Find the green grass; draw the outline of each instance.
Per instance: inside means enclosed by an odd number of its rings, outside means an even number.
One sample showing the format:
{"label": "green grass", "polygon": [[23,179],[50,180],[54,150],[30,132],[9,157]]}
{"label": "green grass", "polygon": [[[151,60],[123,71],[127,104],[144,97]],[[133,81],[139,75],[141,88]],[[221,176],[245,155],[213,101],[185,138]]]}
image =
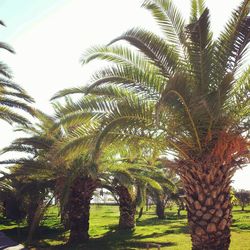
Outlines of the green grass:
{"label": "green grass", "polygon": [[[45,217],[38,234],[35,237],[34,249],[75,249],[84,249],[93,250],[97,249],[108,250],[120,250],[145,249],[148,242],[160,244],[162,250],[186,250],[191,249],[191,244],[187,226],[186,214],[183,211],[180,219],[177,218],[175,209],[166,211],[167,219],[163,220],[158,220],[154,214],[153,208],[145,213],[137,224],[136,229],[130,232],[124,232],[117,230],[119,211],[118,206],[92,206],[91,210],[90,229],[90,233],[91,239],[87,245],[69,247],[64,245],[69,235],[69,232],[65,232],[59,222],[57,207],[50,208]],[[240,211],[240,207],[235,207],[233,213],[234,218],[232,228],[232,241],[230,250],[250,250],[250,207],[246,208],[245,212]],[[18,236],[17,225],[10,221],[0,220],[0,230],[5,231],[7,235],[16,240]],[[27,231],[25,224],[20,224],[19,241],[24,241]]]}

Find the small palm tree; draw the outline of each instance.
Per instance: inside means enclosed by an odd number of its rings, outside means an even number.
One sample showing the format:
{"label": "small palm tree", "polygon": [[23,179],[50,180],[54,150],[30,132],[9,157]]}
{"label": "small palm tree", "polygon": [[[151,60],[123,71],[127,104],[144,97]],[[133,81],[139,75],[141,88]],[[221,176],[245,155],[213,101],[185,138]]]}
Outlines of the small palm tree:
{"label": "small palm tree", "polygon": [[21,186],[22,193],[27,203],[26,207],[27,213],[27,221],[29,229],[27,242],[30,243],[31,240],[34,233],[38,227],[44,213],[50,203],[52,198],[50,198],[46,201],[49,193],[54,192],[56,180],[60,174],[61,168],[57,168],[52,163],[51,159],[52,147],[56,139],[60,137],[58,132],[55,130],[51,131],[55,123],[52,117],[48,116],[37,110],[35,113],[37,119],[38,119],[36,124],[20,125],[16,130],[24,132],[26,136],[17,139],[12,142],[10,146],[4,148],[1,153],[12,152],[20,152],[24,155],[20,158],[14,158],[0,162],[0,163],[9,165],[10,174],[5,177],[8,178],[17,178]]}
{"label": "small palm tree", "polygon": [[167,204],[167,202],[171,200],[175,195],[176,193],[177,185],[176,180],[165,171],[165,167],[163,168],[160,164],[157,169],[157,171],[152,171],[151,176],[151,177],[159,183],[162,189],[158,190],[160,189],[153,188],[149,186],[147,189],[147,193],[152,199],[156,206],[156,214],[158,218],[159,219],[165,219],[165,208]]}
{"label": "small palm tree", "polygon": [[[124,154],[124,150],[120,149],[117,153],[117,147],[116,150],[116,154],[109,152],[108,157],[106,156],[105,160],[103,164],[108,165],[106,174],[107,176],[103,178],[104,180],[104,186],[111,190],[113,194],[116,194],[118,198],[120,214],[119,221],[119,229],[133,229],[135,226],[135,219],[136,207],[142,207],[145,202],[146,189],[149,188],[154,189],[152,190],[162,191],[162,187],[155,179],[153,174],[155,170],[153,166],[149,166],[149,164],[145,158],[140,158],[140,157],[137,151],[132,154],[127,151],[129,147],[127,145],[126,150],[126,154]],[[157,176],[159,178],[159,172]],[[137,152],[137,157],[135,156]]]}

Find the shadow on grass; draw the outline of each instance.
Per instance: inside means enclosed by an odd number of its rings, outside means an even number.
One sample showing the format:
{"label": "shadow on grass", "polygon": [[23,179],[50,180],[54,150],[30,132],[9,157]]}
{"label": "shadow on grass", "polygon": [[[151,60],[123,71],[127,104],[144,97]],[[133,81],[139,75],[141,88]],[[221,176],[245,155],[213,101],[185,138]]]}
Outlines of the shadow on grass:
{"label": "shadow on grass", "polygon": [[[109,226],[109,231],[100,238],[91,238],[88,243],[84,244],[76,245],[64,245],[50,246],[46,241],[49,239],[58,240],[66,242],[66,238],[62,237],[64,231],[59,229],[52,229],[44,227],[44,228],[41,227],[39,231],[40,233],[36,235],[35,239],[40,239],[39,243],[36,244],[36,249],[66,250],[76,250],[80,249],[93,250],[97,249],[114,250],[127,250],[142,249],[146,249],[148,243],[158,244],[162,247],[169,247],[169,249],[177,244],[176,243],[170,242],[158,242],[156,238],[164,236],[169,233],[179,234],[187,231],[187,227],[180,227],[173,225],[173,230],[167,230],[163,232],[153,232],[150,234],[136,234],[134,230],[119,230],[117,226]],[[158,224],[163,222],[156,218]],[[152,224],[149,219],[148,223]],[[153,223],[156,224],[152,218]],[[167,221],[164,222],[167,223]]]}
{"label": "shadow on grass", "polygon": [[[162,247],[172,247],[176,245],[175,243],[169,242],[146,241],[142,241],[142,239],[152,237],[158,237],[163,235],[166,233],[158,233],[160,234],[155,233],[150,235],[135,235],[133,230],[120,230],[113,228],[102,237],[100,238],[94,238],[90,239],[88,243],[84,244],[76,245],[69,245],[51,246],[47,249],[56,250],[93,250],[97,250],[101,249],[110,250],[129,250],[142,249],[146,249],[148,243],[158,244]],[[38,250],[47,248],[39,248],[38,246]]]}
{"label": "shadow on grass", "polygon": [[168,217],[165,219],[161,219],[161,220],[156,217],[155,217],[144,219],[141,221],[137,221],[137,225],[143,226],[156,225],[169,225],[173,223],[183,223],[187,224],[186,223],[183,219],[187,218],[184,215],[182,219],[176,219],[169,217]]}
{"label": "shadow on grass", "polygon": [[249,231],[250,229],[250,212],[249,210],[245,211],[238,210],[234,210],[233,213],[233,222],[231,228],[233,231],[240,232],[245,231],[243,230]]}
{"label": "shadow on grass", "polygon": [[[47,222],[39,228],[34,237],[32,246],[39,250],[78,250],[82,249],[91,250],[99,249],[112,250],[123,250],[146,249],[148,243],[153,243],[158,244],[162,247],[165,247],[170,249],[177,244],[171,241],[161,242],[157,239],[168,234],[176,234],[187,233],[186,219],[186,215],[183,215],[178,218],[176,212],[167,212],[166,214],[167,218],[164,220],[160,220],[156,217],[151,218],[147,218],[137,222],[137,226],[152,226],[169,225],[171,229],[159,232],[155,232],[151,230],[147,233],[138,234],[133,231],[118,230],[116,226],[105,226],[109,231],[100,238],[91,238],[88,243],[79,245],[71,246],[63,244],[54,246],[51,246],[51,241],[58,241],[58,243],[66,242],[65,231],[63,228],[56,220],[48,224]],[[3,230],[9,237],[18,242],[23,242],[26,240],[28,231],[27,227],[21,227],[19,234],[22,238],[18,237],[17,228]],[[108,210],[105,214],[112,212]],[[179,223],[178,227],[175,223]]]}
{"label": "shadow on grass", "polygon": [[[167,230],[163,232],[159,233],[154,232],[150,234],[144,235],[137,234],[132,230],[118,230],[117,226],[109,227],[109,231],[100,238],[91,238],[88,243],[84,244],[76,245],[70,245],[63,244],[55,246],[52,246],[48,243],[50,239],[57,241],[66,242],[67,240],[64,236],[66,231],[62,228],[52,228],[45,226],[41,226],[35,235],[33,239],[33,244],[29,245],[38,250],[86,250],[96,250],[100,249],[111,250],[125,250],[146,249],[148,243],[158,244],[162,247],[169,247],[169,249],[177,244],[176,243],[170,242],[158,242],[157,238],[165,235],[169,233],[182,233],[185,229],[181,228],[181,229],[173,225],[173,230]],[[6,235],[11,238],[17,242],[25,242],[27,235],[28,231],[28,227],[19,227],[19,234],[16,228],[3,230]],[[159,219],[158,222],[162,222]]]}
{"label": "shadow on grass", "polygon": [[0,217],[0,225],[7,226],[11,226],[14,225],[12,226],[16,225],[16,223],[10,220],[3,217]]}
{"label": "shadow on grass", "polygon": [[241,209],[236,209],[238,210],[233,210],[234,215],[235,214],[239,214],[237,213],[242,214],[246,214],[250,213],[250,210],[246,210],[242,211]]}
{"label": "shadow on grass", "polygon": [[[30,245],[32,245],[41,247],[48,246],[50,245],[44,241],[45,239],[48,240],[48,239],[60,241],[64,241],[66,242],[64,235],[65,230],[62,228],[52,228],[45,226],[40,226],[36,233],[35,233],[33,238],[32,240],[33,244]],[[28,233],[28,227],[15,227],[15,228],[0,230],[3,232],[10,238],[19,243],[25,243]]]}
{"label": "shadow on grass", "polygon": [[10,238],[16,242],[21,243],[25,241],[27,236],[28,230],[28,228],[26,227],[16,227],[18,226],[14,227],[10,229],[5,229],[1,230],[2,232],[6,234],[6,236]]}
{"label": "shadow on grass", "polygon": [[231,229],[234,231],[238,231],[240,232],[245,230],[248,231],[250,230],[250,224],[240,223],[241,222],[237,223],[237,222],[231,226]]}

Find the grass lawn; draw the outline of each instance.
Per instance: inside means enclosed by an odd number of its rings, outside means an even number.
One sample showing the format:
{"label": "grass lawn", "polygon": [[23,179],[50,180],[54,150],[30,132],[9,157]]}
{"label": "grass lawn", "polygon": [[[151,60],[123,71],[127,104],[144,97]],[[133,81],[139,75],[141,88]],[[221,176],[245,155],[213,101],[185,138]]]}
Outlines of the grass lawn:
{"label": "grass lawn", "polygon": [[[111,250],[120,250],[145,249],[148,242],[153,243],[157,243],[161,245],[161,249],[170,250],[186,250],[191,249],[191,244],[187,226],[186,214],[183,211],[181,218],[177,220],[176,209],[171,210],[167,209],[167,219],[163,220],[158,220],[154,214],[153,209],[143,214],[141,220],[137,222],[136,230],[129,232],[116,231],[118,222],[119,210],[117,206],[92,206],[91,210],[90,229],[90,233],[91,239],[87,245],[69,247],[64,245],[69,233],[64,231],[59,222],[59,218],[57,217],[58,211],[56,207],[51,207],[47,213],[38,234],[36,235],[33,249],[75,249],[85,249],[90,250],[94,249]],[[250,250],[250,207],[247,207],[245,212],[240,211],[240,207],[235,207],[233,212],[234,222],[232,226],[232,241],[230,250]],[[17,225],[11,222],[0,219],[0,230],[2,230],[10,237],[17,240],[18,234]],[[28,229],[21,223],[19,233],[20,241],[24,240]],[[153,247],[149,249],[157,249]]]}

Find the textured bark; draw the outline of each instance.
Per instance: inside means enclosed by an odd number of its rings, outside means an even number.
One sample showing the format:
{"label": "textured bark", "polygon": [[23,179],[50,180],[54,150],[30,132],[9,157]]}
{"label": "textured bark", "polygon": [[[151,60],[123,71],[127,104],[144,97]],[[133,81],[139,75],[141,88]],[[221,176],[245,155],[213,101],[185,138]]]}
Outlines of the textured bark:
{"label": "textured bark", "polygon": [[90,202],[94,191],[98,185],[98,181],[94,180],[89,177],[78,177],[74,182],[72,186],[68,202],[69,206],[69,210],[70,232],[69,243],[82,243],[88,241],[89,237],[89,220]]}
{"label": "textured bark", "polygon": [[195,160],[195,158],[178,162],[180,175],[186,195],[186,201],[188,213],[188,220],[192,238],[193,250],[228,250],[230,243],[230,227],[232,219],[231,211],[232,207],[230,200],[230,187],[231,179],[236,169],[237,157],[242,155],[246,151],[246,147],[242,138],[236,136],[234,137],[224,133],[221,133],[214,144],[211,146],[210,151],[205,153]]}
{"label": "textured bark", "polygon": [[156,204],[156,214],[158,217],[158,219],[165,219],[165,204],[164,200],[158,199],[157,203]]}
{"label": "textured bark", "polygon": [[60,176],[56,179],[56,183],[55,188],[56,186],[55,192],[55,196],[57,200],[57,204],[58,202],[60,205],[60,221],[62,225],[63,225],[65,230],[69,230],[70,229],[69,212],[69,208],[68,204],[69,202],[64,203],[64,197],[62,196],[61,189],[62,191],[65,187],[65,185],[66,181],[67,181],[65,176]]}
{"label": "textured bark", "polygon": [[222,178],[216,177],[217,181],[209,184],[204,181],[199,181],[197,177],[192,188],[194,190],[192,191],[187,187],[187,202],[188,218],[189,226],[191,231],[191,235],[193,246],[192,250],[228,250],[230,243],[230,237],[231,213],[230,192],[229,182],[223,180],[220,187],[218,180]]}
{"label": "textured bark", "polygon": [[135,227],[135,219],[136,205],[135,201],[131,196],[127,188],[123,186],[118,186],[117,188],[116,186],[116,191],[119,197],[119,207],[120,213],[119,224],[119,228],[122,229],[131,229]]}
{"label": "textured bark", "polygon": [[35,211],[34,216],[32,220],[32,222],[29,228],[28,234],[26,242],[28,244],[30,244],[32,240],[34,234],[38,228],[41,221],[46,210],[50,204],[53,198],[53,196],[49,201],[45,202],[43,198],[40,198],[39,203]]}
{"label": "textured bark", "polygon": [[138,220],[142,217],[143,213],[143,207],[141,207],[139,212],[138,215],[138,219],[137,217]]}
{"label": "textured bark", "polygon": [[62,209],[61,214],[61,222],[63,225],[65,230],[71,229],[70,228],[69,213],[68,209],[64,208],[66,209]]}
{"label": "textured bark", "polygon": [[36,211],[38,208],[41,202],[40,199],[41,201],[40,197],[30,197],[30,200],[27,213],[27,223],[29,228],[31,227],[33,219],[34,219]]}

